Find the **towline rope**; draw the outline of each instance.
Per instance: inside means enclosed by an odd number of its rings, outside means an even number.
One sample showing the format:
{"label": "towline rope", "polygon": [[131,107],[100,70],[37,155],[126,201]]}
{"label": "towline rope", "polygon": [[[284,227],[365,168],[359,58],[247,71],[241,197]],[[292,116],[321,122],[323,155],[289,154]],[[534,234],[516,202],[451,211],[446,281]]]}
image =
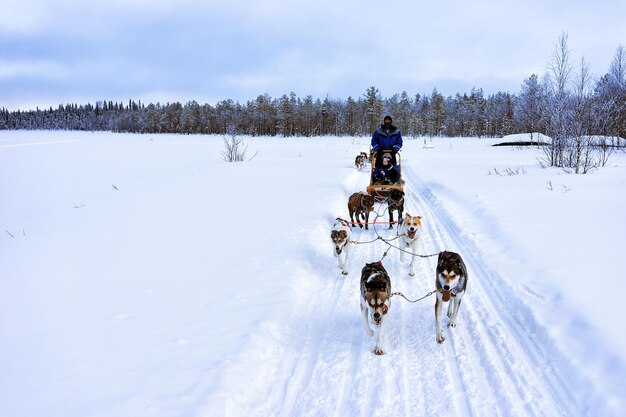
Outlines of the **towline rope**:
{"label": "towline rope", "polygon": [[433,290],[422,297],[415,300],[411,300],[406,297],[405,295],[400,292],[393,292],[390,297],[392,297],[396,295],[399,295],[409,302],[412,303],[414,303],[422,300],[428,297],[433,294],[437,293],[438,292],[437,290]]}

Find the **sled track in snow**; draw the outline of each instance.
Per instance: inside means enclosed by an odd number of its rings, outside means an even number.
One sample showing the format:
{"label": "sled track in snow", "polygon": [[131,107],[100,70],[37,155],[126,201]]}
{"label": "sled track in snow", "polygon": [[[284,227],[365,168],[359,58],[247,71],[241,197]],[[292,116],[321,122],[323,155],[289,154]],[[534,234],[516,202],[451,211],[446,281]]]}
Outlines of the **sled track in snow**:
{"label": "sled track in snow", "polygon": [[[408,198],[416,204],[426,221],[425,234],[443,249],[450,249],[461,253],[468,268],[469,279],[468,292],[464,298],[460,314],[461,320],[459,326],[451,331],[447,330],[448,336],[445,343],[451,342],[449,354],[456,356],[464,351],[466,361],[459,363],[460,375],[467,387],[478,385],[482,389],[489,389],[494,403],[469,401],[473,415],[565,416],[583,415],[582,408],[576,407],[576,398],[567,386],[550,367],[550,361],[542,351],[541,347],[534,343],[532,335],[539,326],[530,313],[516,297],[514,290],[510,288],[498,273],[492,270],[483,258],[480,250],[472,240],[463,238],[463,230],[453,222],[435,197],[409,166],[406,171],[411,182],[407,190]],[[467,388],[467,394],[473,393]],[[487,396],[482,393],[479,397]]]}
{"label": "sled track in snow", "polygon": [[[436,197],[406,163],[402,172],[405,179],[405,212],[424,217],[420,253],[429,254],[445,249],[459,252],[464,258],[469,274],[468,289],[460,310],[457,329],[446,329],[447,317],[442,318],[446,340],[442,345],[436,344],[434,325],[434,295],[413,305],[398,297],[392,298],[386,330],[383,357],[372,354],[375,340],[364,333],[360,311],[360,272],[365,263],[377,261],[388,251],[383,263],[392,278],[392,291],[400,291],[413,300],[434,289],[435,257],[417,259],[416,277],[408,277],[409,256],[400,264],[398,251],[379,240],[371,244],[355,245],[348,266],[349,276],[342,276],[333,258],[330,264],[317,267],[324,278],[313,300],[302,300],[300,331],[306,334],[293,341],[287,340],[278,365],[267,377],[270,395],[261,401],[256,398],[246,409],[256,416],[408,416],[427,415],[452,416],[585,416],[584,399],[554,368],[554,362],[563,367],[567,360],[546,356],[556,354],[535,342],[534,334],[544,332],[503,278],[491,268],[478,247],[449,216]],[[396,237],[396,230],[389,230],[386,225],[376,225],[368,231],[353,228],[353,240],[368,241],[379,235],[388,238]],[[356,191],[364,190],[368,183],[368,173],[355,171],[351,176]],[[379,221],[387,221],[386,204],[374,208],[384,216]]]}

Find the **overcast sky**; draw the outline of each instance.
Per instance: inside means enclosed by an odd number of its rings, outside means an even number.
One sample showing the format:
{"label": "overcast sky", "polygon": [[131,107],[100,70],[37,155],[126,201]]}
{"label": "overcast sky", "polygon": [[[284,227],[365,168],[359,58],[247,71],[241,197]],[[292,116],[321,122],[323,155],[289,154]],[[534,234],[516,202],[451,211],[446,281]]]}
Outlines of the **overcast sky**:
{"label": "overcast sky", "polygon": [[0,106],[12,110],[54,106],[63,103],[94,103],[100,100],[157,102],[190,101],[213,104],[229,98],[243,103],[267,92],[273,99],[293,91],[301,97],[359,98],[369,86],[376,86],[384,98],[400,92],[430,94],[434,88],[446,95],[471,91],[471,87],[482,88],[487,95],[500,91],[518,93],[524,80],[534,73],[542,76],[559,35],[565,31],[575,64],[584,56],[596,77],[606,73],[619,45],[626,45],[626,0],[528,0],[524,1],[494,0],[371,1],[367,0],[198,0],[103,0],[99,1],[39,0],[0,0]]}

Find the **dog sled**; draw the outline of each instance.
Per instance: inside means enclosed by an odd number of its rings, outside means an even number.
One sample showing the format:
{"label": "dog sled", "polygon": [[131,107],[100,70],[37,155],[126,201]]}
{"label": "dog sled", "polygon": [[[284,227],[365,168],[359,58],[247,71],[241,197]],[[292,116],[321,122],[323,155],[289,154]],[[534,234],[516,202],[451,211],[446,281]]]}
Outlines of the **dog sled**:
{"label": "dog sled", "polygon": [[[367,188],[367,193],[374,197],[378,203],[386,200],[393,189],[404,192],[403,187],[404,181],[402,178],[402,170],[401,157],[400,153],[392,150],[382,150],[371,154],[371,161],[370,184]],[[381,166],[382,162],[382,155],[385,153],[390,153],[392,157],[392,164],[398,166],[398,180],[392,183],[390,180],[375,181],[373,175],[376,168]]]}

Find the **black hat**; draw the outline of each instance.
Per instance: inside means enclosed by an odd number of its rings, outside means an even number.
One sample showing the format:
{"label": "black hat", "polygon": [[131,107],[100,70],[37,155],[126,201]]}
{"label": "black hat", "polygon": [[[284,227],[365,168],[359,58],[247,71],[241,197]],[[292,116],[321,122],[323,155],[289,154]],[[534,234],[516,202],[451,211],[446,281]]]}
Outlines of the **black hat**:
{"label": "black hat", "polygon": [[388,121],[393,122],[392,118],[390,117],[392,116],[386,115],[383,120],[383,121],[390,120]]}

